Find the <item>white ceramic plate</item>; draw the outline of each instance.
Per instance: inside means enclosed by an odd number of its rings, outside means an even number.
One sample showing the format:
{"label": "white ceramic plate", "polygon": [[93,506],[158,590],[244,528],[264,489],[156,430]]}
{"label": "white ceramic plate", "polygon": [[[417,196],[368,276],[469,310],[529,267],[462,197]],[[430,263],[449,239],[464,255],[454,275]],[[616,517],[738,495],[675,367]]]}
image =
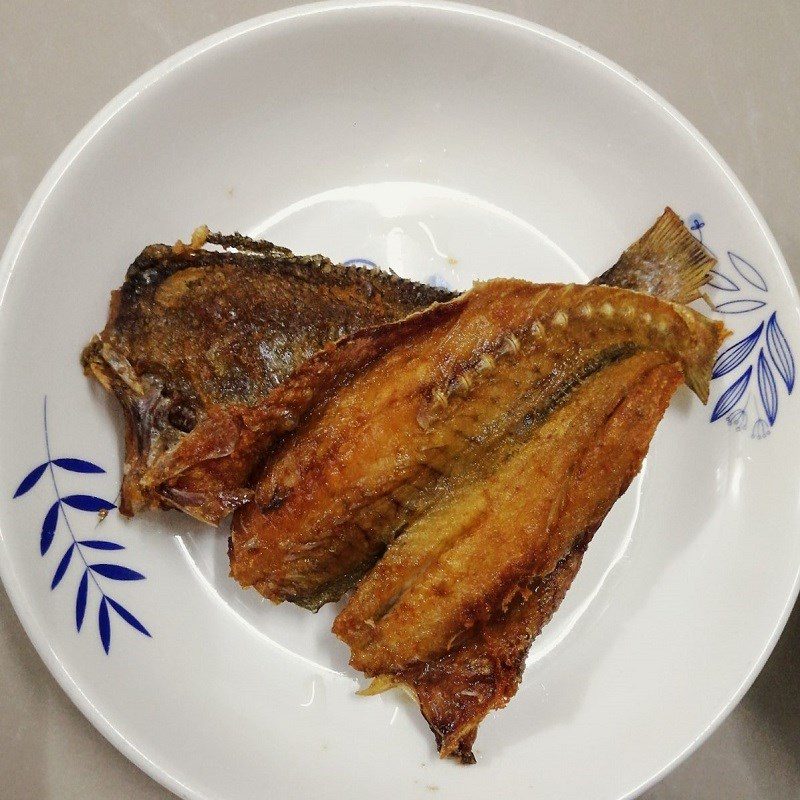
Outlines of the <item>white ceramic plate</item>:
{"label": "white ceramic plate", "polygon": [[[207,39],[159,66],[122,93],[78,136],[48,174],[21,219],[3,259],[0,325],[0,511],[2,576],[18,614],[47,666],[82,711],[124,754],[177,793],[190,798],[354,798],[531,796],[577,800],[623,798],[639,792],[697,745],[745,692],[774,644],[796,594],[800,551],[797,497],[799,404],[795,395],[793,349],[800,346],[797,296],[775,242],[739,182],[695,130],[661,99],[613,64],[569,40],[520,20],[464,6],[399,3],[309,6],[257,19]],[[535,280],[581,280],[600,271],[670,203],[720,258],[711,294],[735,335],[719,363],[708,408],[681,391],[656,435],[646,471],[608,516],[564,605],[533,647],[521,689],[508,708],[481,726],[474,768],[437,760],[430,734],[414,706],[397,693],[362,699],[344,647],[329,634],[332,610],[313,616],[290,606],[274,608],[228,580],[225,537],[171,513],[124,521],[113,510],[101,525],[91,510],[116,497],[121,459],[119,414],[79,371],[78,351],[105,320],[109,293],[143,244],[186,237],[197,224],[264,235],[293,248],[390,265],[404,275],[467,287],[476,276],[516,275]],[[125,548],[103,550],[73,541],[107,541]]]}

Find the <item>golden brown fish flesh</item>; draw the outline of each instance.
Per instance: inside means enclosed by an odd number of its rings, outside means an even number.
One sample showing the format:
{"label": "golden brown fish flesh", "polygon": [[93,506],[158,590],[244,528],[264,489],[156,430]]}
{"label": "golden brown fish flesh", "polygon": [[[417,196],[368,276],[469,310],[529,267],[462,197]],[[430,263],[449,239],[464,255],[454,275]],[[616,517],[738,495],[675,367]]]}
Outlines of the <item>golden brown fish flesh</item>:
{"label": "golden brown fish flesh", "polygon": [[353,349],[375,349],[358,369],[348,360],[348,379],[325,391],[300,427],[285,438],[266,461],[255,499],[235,515],[230,547],[232,575],[274,600],[288,599],[311,608],[338,597],[366,573],[334,624],[334,632],[351,647],[351,665],[375,679],[368,694],[402,684],[412,689],[442,753],[470,764],[477,727],[489,711],[504,706],[517,690],[531,642],[558,607],[577,572],[584,549],[614,503],[639,470],[657,424],[682,379],[705,401],[714,356],[725,334],[724,327],[687,308],[627,290],[597,286],[538,286],[521,281],[498,280],[479,285],[458,299],[378,329],[361,332],[316,355],[309,364],[335,363]]}
{"label": "golden brown fish flesh", "polygon": [[[440,514],[469,526],[486,516],[483,499],[503,474],[509,483],[497,484],[504,492],[517,485],[514,470],[534,437],[590,400],[609,413],[624,396],[625,379],[639,380],[650,363],[679,364],[688,385],[705,402],[711,366],[724,328],[686,307],[627,290],[595,285],[537,285],[518,280],[496,280],[477,285],[463,296],[396,323],[359,332],[314,356],[281,389],[318,372],[346,374],[334,388],[319,392],[312,412],[266,459],[253,502],[236,512],[230,546],[232,576],[275,601],[288,600],[313,609],[342,596],[378,559],[397,535]],[[508,568],[530,573],[528,538],[515,538],[514,512],[507,521],[511,538],[482,556],[489,565],[496,554]],[[589,416],[568,417],[573,431],[560,450],[550,455],[560,462],[530,468],[551,473],[579,447]],[[531,517],[550,495],[530,491],[531,475],[518,488],[518,504]],[[548,538],[553,553],[537,550],[536,575],[550,571],[566,549]],[[421,633],[419,642],[408,636],[402,646],[413,648],[435,640]],[[493,605],[488,586],[471,599]],[[483,487],[480,492],[461,495],[472,484]],[[353,353],[369,354],[354,368]]]}
{"label": "golden brown fish flesh", "polygon": [[501,618],[494,622],[477,627],[441,657],[433,661],[417,664],[397,673],[379,676],[362,694],[374,694],[396,686],[407,686],[413,693],[425,718],[434,734],[441,757],[453,757],[467,764],[476,762],[472,749],[480,722],[493,710],[504,707],[516,692],[525,666],[525,660],[533,640],[555,612],[579,569],[583,553],[583,546],[576,546],[549,575],[533,580],[526,588],[526,594],[516,599]]}
{"label": "golden brown fish flesh", "polygon": [[[214,524],[252,495],[247,482],[254,467],[276,437],[293,427],[334,375],[318,375],[315,382],[271,398],[264,412],[265,399],[309,356],[326,343],[367,326],[389,322],[453,296],[451,292],[406,281],[385,272],[332,264],[321,256],[298,257],[283,248],[237,236],[224,236],[199,229],[190,245],[150,245],[130,267],[122,288],[113,293],[108,323],[82,354],[85,370],[117,397],[126,417],[126,451],[121,510],[130,515],[143,508],[174,507]],[[684,303],[696,299],[714,261],[669,208],[652,227],[622,255],[617,263],[593,283],[616,284]]]}
{"label": "golden brown fish flesh", "polygon": [[[567,404],[554,413],[519,452],[501,467],[489,486],[475,482],[407,529],[365,578],[335,622],[333,631],[351,646],[353,666],[377,677],[367,694],[402,684],[411,688],[437,740],[442,757],[453,756],[467,763],[474,761],[471,748],[480,722],[491,710],[503,707],[516,692],[531,643],[558,607],[579,568],[583,552],[602,519],[638,471],[654,431],[683,375],[676,363],[664,363],[658,353],[641,353],[590,378]],[[528,568],[519,572],[509,569],[512,550],[504,543],[509,537],[526,541]],[[475,514],[452,514],[453,507],[471,506]],[[454,629],[452,613],[457,606],[458,623]]]}

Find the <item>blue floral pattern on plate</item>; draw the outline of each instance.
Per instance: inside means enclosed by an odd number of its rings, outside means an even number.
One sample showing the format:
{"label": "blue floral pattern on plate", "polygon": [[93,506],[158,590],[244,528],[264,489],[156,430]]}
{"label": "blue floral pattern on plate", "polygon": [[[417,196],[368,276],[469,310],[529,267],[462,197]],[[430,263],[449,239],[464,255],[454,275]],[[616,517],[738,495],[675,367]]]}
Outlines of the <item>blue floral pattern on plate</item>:
{"label": "blue floral pattern on plate", "polygon": [[[93,494],[61,494],[58,483],[58,471],[88,475],[105,473],[104,469],[91,461],[70,457],[52,458],[47,412],[47,397],[44,401],[44,437],[46,460],[28,472],[12,495],[15,500],[29,493],[46,473],[50,474],[54,499],[46,512],[40,528],[39,549],[43,558],[47,556],[54,544],[61,520],[68,536],[67,545],[56,566],[50,585],[51,591],[56,589],[67,576],[71,564],[78,563],[82,569],[75,596],[75,623],[77,631],[81,631],[84,622],[91,589],[99,596],[97,619],[99,637],[106,655],[111,651],[111,616],[110,611],[144,636],[151,637],[151,633],[133,614],[103,588],[105,581],[138,581],[146,579],[142,573],[109,560],[112,556],[100,556],[99,554],[125,550],[123,545],[105,538],[78,538],[68,513],[68,509],[104,516],[116,507],[114,503]],[[105,558],[102,562],[93,560],[97,552],[97,558]]]}
{"label": "blue floral pattern on plate", "polygon": [[[737,253],[727,251],[728,263],[713,270],[707,286],[715,291],[711,302],[717,313],[738,315],[759,312],[757,324],[744,337],[738,338],[720,353],[714,365],[711,380],[725,378],[728,384],[714,405],[710,419],[712,423],[724,418],[737,432],[750,429],[752,438],[762,439],[769,435],[777,420],[781,394],[791,395],[795,384],[796,368],[791,347],[779,324],[776,311],[771,311],[769,304],[769,285],[759,269]],[[692,214],[687,221],[690,229],[702,243],[705,223],[700,214]]]}

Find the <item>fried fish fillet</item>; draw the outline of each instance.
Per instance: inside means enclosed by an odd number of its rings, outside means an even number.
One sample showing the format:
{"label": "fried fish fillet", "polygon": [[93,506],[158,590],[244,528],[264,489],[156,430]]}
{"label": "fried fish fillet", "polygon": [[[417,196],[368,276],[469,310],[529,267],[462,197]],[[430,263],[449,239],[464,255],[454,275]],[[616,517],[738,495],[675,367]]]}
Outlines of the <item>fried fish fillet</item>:
{"label": "fried fish fillet", "polygon": [[[479,724],[491,710],[503,707],[517,690],[531,643],[557,609],[578,570],[587,544],[614,502],[638,472],[656,426],[683,376],[679,367],[652,353],[641,353],[591,378],[500,471],[489,486],[473,484],[409,528],[360,584],[334,624],[334,630],[351,648],[353,666],[376,678],[366,694],[401,685],[411,688],[434,735],[442,757],[451,756],[472,764],[472,747]],[[528,551],[528,570],[509,570],[511,550],[504,550],[507,537],[524,538]],[[472,506],[479,514],[451,516],[453,507]]]}
{"label": "fried fish fillet", "polygon": [[[687,384],[705,403],[711,367],[724,328],[686,307],[633,291],[598,285],[537,285],[519,280],[499,279],[480,284],[460,297],[394,323],[358,332],[321,351],[297,370],[288,383],[322,372],[347,374],[334,388],[321,392],[311,413],[267,456],[253,501],[235,513],[229,550],[233,577],[275,601],[288,600],[312,609],[343,596],[378,560],[390,542],[420,522],[439,514],[468,526],[487,515],[483,500],[502,474],[515,487],[516,457],[529,459],[527,445],[580,406],[583,386],[606,387],[586,394],[600,410],[623,399],[627,376],[642,379],[641,366],[655,361],[679,365]],[[578,447],[589,417],[569,416],[571,431],[560,451],[555,451],[518,485],[518,506],[534,517],[554,490],[545,479]],[[505,532],[489,552],[471,554],[484,563],[530,573],[529,541],[519,533],[512,507]],[[536,575],[551,571],[566,548],[546,536],[535,563]],[[411,648],[434,642],[433,632],[418,630],[420,642],[409,636],[395,644]],[[487,584],[471,600],[493,606],[497,599]],[[539,469],[541,492],[530,490]],[[464,486],[483,487],[463,497]]]}
{"label": "fried fish fillet", "polygon": [[[396,671],[443,654],[463,631],[492,619],[532,577],[548,575],[584,532],[597,527],[638,470],[653,432],[682,376],[680,366],[667,351],[638,352],[593,373],[541,424],[494,448],[486,461],[451,480],[445,495],[418,517],[364,579],[337,620],[333,630],[352,647],[352,666],[371,676]],[[643,425],[645,435],[635,438],[630,435],[635,424]],[[658,402],[649,401],[654,391]]]}
{"label": "fried fish fillet", "polygon": [[[144,508],[175,507],[214,525],[252,495],[247,483],[255,465],[274,439],[293,427],[326,388],[347,376],[326,373],[275,396],[274,391],[307,358],[325,344],[367,326],[390,322],[455,295],[451,292],[410,282],[384,272],[334,264],[320,256],[298,257],[282,247],[237,236],[224,236],[199,229],[190,246],[150,245],[129,268],[124,285],[113,293],[107,326],[85,349],[82,360],[86,372],[117,398],[126,418],[126,451],[120,510],[129,516]],[[592,283],[618,285],[684,303],[696,299],[714,261],[669,208],[654,225],[622,255],[615,265]],[[226,250],[206,249],[206,243]]]}
{"label": "fried fish fillet", "polygon": [[402,684],[412,690],[442,753],[470,764],[478,725],[491,710],[503,707],[517,690],[531,642],[558,607],[577,572],[586,546],[614,503],[639,470],[657,424],[682,380],[705,402],[714,357],[726,332],[722,326],[683,306],[625,290],[596,286],[537,286],[521,281],[498,280],[479,285],[458,299],[377,330],[363,331],[315,356],[312,362],[334,361],[371,339],[377,352],[319,404],[267,461],[254,501],[236,513],[230,545],[232,575],[274,600],[289,599],[312,608],[341,595],[366,573],[334,624],[334,632],[351,647],[351,665],[375,679],[368,694]]}

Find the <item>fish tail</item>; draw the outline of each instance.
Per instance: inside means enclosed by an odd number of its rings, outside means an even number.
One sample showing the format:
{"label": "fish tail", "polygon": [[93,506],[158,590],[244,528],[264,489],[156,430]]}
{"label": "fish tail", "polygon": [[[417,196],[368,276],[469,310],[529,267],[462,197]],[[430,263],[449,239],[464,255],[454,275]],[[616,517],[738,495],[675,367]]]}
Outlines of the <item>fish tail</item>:
{"label": "fish tail", "polygon": [[672,209],[667,207],[651,228],[626,250],[620,257],[617,263],[590,283],[616,286],[646,293],[677,303],[687,304],[701,297],[701,288],[708,280],[710,271],[717,262],[699,240],[695,238]]}

